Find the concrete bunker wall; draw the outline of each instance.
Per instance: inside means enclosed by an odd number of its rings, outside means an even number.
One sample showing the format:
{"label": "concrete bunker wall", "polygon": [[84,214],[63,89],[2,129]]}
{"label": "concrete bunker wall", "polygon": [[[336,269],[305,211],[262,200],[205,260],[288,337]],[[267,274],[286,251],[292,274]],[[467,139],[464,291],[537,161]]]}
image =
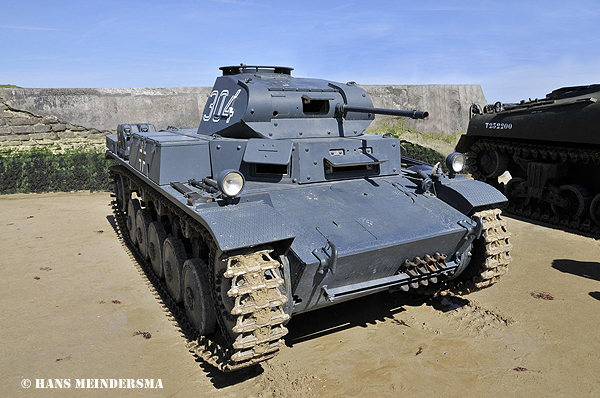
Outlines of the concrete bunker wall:
{"label": "concrete bunker wall", "polygon": [[[197,127],[211,87],[182,87],[178,88],[108,88],[78,89],[0,88],[0,148],[25,149],[42,146],[74,147],[87,144],[102,147],[104,135],[114,132],[118,123],[152,122],[158,129],[186,126]],[[403,109],[429,110],[431,117],[425,121],[403,120],[404,128],[426,133],[453,135],[459,132],[465,132],[468,124],[468,108],[473,103],[486,104],[480,85],[363,85],[377,107]],[[390,117],[378,116],[370,128],[375,130],[379,126],[393,122]]]}

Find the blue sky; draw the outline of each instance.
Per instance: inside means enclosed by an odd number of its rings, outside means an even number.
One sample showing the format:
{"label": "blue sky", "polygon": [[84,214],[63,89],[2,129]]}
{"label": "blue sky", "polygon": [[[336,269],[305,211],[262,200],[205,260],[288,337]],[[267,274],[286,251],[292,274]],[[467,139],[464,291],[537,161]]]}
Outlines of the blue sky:
{"label": "blue sky", "polygon": [[378,1],[270,1],[266,0],[118,1],[24,1],[3,1],[0,22],[1,43],[0,84],[14,84],[25,87],[144,87],[211,86],[221,65],[250,64],[292,66],[295,76],[325,78],[344,82],[352,80],[362,84],[481,84],[488,101],[512,102],[527,97],[540,97],[560,86],[600,83],[600,2],[579,0],[565,1]]}

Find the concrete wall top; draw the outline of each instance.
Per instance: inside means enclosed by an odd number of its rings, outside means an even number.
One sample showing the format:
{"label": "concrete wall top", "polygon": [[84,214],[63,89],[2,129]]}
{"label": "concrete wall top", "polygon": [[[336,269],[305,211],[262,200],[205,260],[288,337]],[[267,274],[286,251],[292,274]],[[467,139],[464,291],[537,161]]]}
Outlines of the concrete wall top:
{"label": "concrete wall top", "polygon": [[[171,126],[198,126],[204,106],[212,88],[206,87],[177,87],[170,88],[0,88],[0,96],[13,108],[30,112],[36,115],[58,117],[61,121],[103,131],[113,131],[119,123],[135,123],[146,122],[153,123],[159,130]],[[427,110],[431,116],[425,121],[404,120],[404,127],[422,132],[453,134],[466,131],[469,106],[473,103],[486,104],[485,98],[480,85],[368,85],[363,87],[369,93],[376,107],[400,109],[412,109]],[[371,127],[376,127],[391,120],[390,118],[378,116]]]}

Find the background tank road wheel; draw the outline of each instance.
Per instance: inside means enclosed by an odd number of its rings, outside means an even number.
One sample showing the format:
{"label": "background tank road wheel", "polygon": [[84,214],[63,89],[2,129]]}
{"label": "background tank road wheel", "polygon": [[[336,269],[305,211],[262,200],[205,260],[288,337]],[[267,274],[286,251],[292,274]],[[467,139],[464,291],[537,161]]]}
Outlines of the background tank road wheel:
{"label": "background tank road wheel", "polygon": [[136,237],[141,254],[143,255],[145,259],[148,259],[148,231],[149,225],[152,221],[151,213],[149,209],[139,209],[136,214],[136,221],[135,225],[136,231]]}
{"label": "background tank road wheel", "polygon": [[505,194],[511,203],[524,206],[528,204],[531,198],[528,195],[528,191],[526,181],[522,178],[518,177],[514,177],[505,185]]}
{"label": "background tank road wheel", "polygon": [[185,262],[187,257],[184,245],[179,239],[173,237],[169,237],[165,239],[163,246],[163,257],[162,261],[164,274],[167,287],[173,299],[178,303],[182,302],[181,285],[181,274],[184,262]]}
{"label": "background tank road wheel", "polygon": [[136,229],[135,225],[136,221],[136,216],[137,212],[141,207],[138,199],[131,199],[128,201],[127,212],[127,217],[126,222],[129,233],[130,239],[135,246],[137,243]]}
{"label": "background tank road wheel", "polygon": [[148,247],[148,255],[154,272],[159,279],[164,279],[164,273],[162,261],[163,256],[162,253],[164,242],[167,236],[164,226],[159,222],[151,222],[148,228]]}
{"label": "background tank road wheel", "polygon": [[600,193],[593,198],[593,199],[590,205],[590,215],[592,219],[596,224],[600,224]]}
{"label": "background tank road wheel", "polygon": [[212,333],[216,328],[217,322],[215,309],[211,294],[210,288],[208,268],[205,262],[199,258],[187,259],[183,265],[182,278],[182,289],[183,301],[186,312],[191,325],[200,335],[207,335]]}
{"label": "background tank road wheel", "polygon": [[566,215],[570,217],[580,217],[589,206],[591,199],[591,195],[587,189],[580,185],[564,185],[559,188],[561,198],[566,199],[569,203],[565,206],[559,206],[553,203],[551,206],[553,212],[558,215]]}
{"label": "background tank road wheel", "polygon": [[498,177],[503,174],[506,170],[509,162],[508,156],[495,150],[485,150],[478,153],[476,162],[477,168],[481,175],[487,178],[493,178]]}

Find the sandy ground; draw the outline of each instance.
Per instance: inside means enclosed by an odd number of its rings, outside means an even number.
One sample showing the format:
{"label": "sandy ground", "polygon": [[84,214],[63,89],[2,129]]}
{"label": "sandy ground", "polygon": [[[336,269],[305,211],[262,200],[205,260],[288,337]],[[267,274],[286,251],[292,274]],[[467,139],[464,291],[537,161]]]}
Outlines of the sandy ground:
{"label": "sandy ground", "polygon": [[[214,397],[398,396],[585,397],[600,396],[600,328],[598,324],[600,309],[600,241],[509,218],[515,248],[510,272],[494,287],[462,298],[426,300],[399,293],[383,293],[292,318],[285,346],[279,356],[259,368],[234,374],[220,374],[189,353],[181,333],[152,293],[114,232],[108,193],[65,193],[0,196],[0,303],[2,311],[0,317],[0,396],[127,396],[140,395]],[[160,379],[164,389],[93,390],[75,389],[75,379],[111,379]],[[35,389],[35,379],[70,379],[71,389]],[[30,389],[22,388],[24,378],[34,382]],[[134,333],[150,332],[150,339]]]}

